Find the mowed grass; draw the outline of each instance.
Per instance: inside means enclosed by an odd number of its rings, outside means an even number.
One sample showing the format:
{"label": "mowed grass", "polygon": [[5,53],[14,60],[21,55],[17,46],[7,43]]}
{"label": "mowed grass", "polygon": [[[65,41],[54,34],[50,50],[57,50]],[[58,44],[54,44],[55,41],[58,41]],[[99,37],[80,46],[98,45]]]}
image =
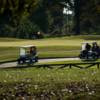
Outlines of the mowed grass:
{"label": "mowed grass", "polygon": [[[0,38],[0,62],[5,61],[16,60],[18,58],[19,54],[19,47],[25,45],[35,45],[37,48],[37,50],[39,58],[45,58],[60,57],[69,57],[78,56],[80,52],[79,50],[81,49],[81,43],[84,42],[90,42],[97,41],[99,45],[100,43],[100,36],[71,36],[67,37],[63,37],[51,38],[42,39],[32,40],[22,39],[6,38]],[[73,51],[74,50],[76,51]]]}
{"label": "mowed grass", "polygon": [[0,38],[0,46],[3,47],[16,47],[19,46],[17,47],[24,45],[30,45],[31,44],[37,46],[80,46],[82,42],[91,42],[96,40],[97,41],[100,43],[100,36],[68,36],[70,37],[65,37],[51,38],[42,39],[32,40],[21,39],[7,38],[2,38],[4,39]]}
{"label": "mowed grass", "polygon": [[[2,46],[6,47],[4,46],[9,47],[15,47],[19,46],[17,47],[24,45],[28,45],[32,44],[36,46],[57,46],[62,45],[63,46],[70,45],[71,47],[70,43],[71,45],[73,41],[74,42],[74,46],[76,44],[77,46],[78,41],[74,41],[70,40],[66,38],[53,38],[41,39],[37,40],[39,39],[35,40],[25,40],[27,39],[23,40],[23,41],[19,39],[20,40],[17,39],[16,41],[16,38],[14,42],[13,40],[15,39],[11,38],[12,41],[9,41],[10,39],[3,38],[7,41],[4,41],[1,37],[0,46]],[[77,39],[80,41],[81,41],[81,39]]]}
{"label": "mowed grass", "polygon": [[[77,47],[72,47],[68,46],[70,47],[66,46],[46,46],[44,47],[37,47],[37,53],[39,58],[48,58],[63,57],[74,57],[79,55],[79,49],[81,48]],[[0,47],[0,62],[6,61],[17,60],[17,59],[19,56],[19,48],[17,47]],[[74,48],[75,51],[73,52],[72,48]]]}

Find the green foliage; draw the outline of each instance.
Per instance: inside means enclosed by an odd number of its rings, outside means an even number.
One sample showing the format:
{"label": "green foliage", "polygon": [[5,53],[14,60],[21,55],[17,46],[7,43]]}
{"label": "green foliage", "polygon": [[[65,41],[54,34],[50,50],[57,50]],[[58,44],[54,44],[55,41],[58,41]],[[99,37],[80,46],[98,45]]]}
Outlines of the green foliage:
{"label": "green foliage", "polygon": [[87,32],[89,34],[95,34],[93,33],[99,34],[100,30],[99,31],[100,27],[100,23],[98,22],[100,22],[99,18],[100,16],[97,8],[99,4],[99,1],[97,0],[89,0],[87,1],[81,0],[81,14],[80,18],[81,24],[80,23],[81,29],[81,30]]}
{"label": "green foliage", "polygon": [[21,19],[21,20],[16,30],[16,37],[24,38],[28,38],[26,39],[31,38],[36,38],[35,35],[35,33],[36,35],[39,30],[39,27],[31,22],[30,20],[26,19]]}
{"label": "green foliage", "polygon": [[31,34],[33,34],[33,33],[38,31],[39,29],[39,28],[36,24],[35,25],[33,21],[33,24],[28,17],[29,17],[31,12],[35,10],[38,6],[36,5],[40,5],[38,3],[40,2],[36,0],[22,0],[24,1],[18,0],[12,0],[6,1],[8,0],[2,0],[4,1],[0,1],[0,5],[2,5],[0,9],[1,13],[0,15],[1,19],[0,17],[0,22],[4,21],[3,22],[5,21],[3,20],[8,20],[6,21],[5,22],[5,23],[1,25],[0,29],[1,27],[1,31],[2,30],[0,35],[3,36],[17,37],[22,38],[31,38]]}
{"label": "green foliage", "polygon": [[[88,2],[83,0],[79,1],[80,0],[22,0],[0,0],[0,36],[6,36],[24,38],[30,38],[32,37],[28,34],[32,34],[30,32],[42,31],[44,33],[48,33],[53,36],[57,36],[57,35],[61,36],[63,33],[63,35],[67,33],[68,35],[70,34],[66,31],[70,30],[71,33],[72,31],[72,30],[76,29],[76,31],[80,33],[79,31],[81,30],[82,31],[81,34],[85,32],[85,33],[90,34],[95,34],[93,33],[99,34],[100,30],[99,17],[99,11],[100,13],[99,6],[99,1],[95,0],[89,0]],[[73,26],[72,21],[73,19],[69,16],[71,18],[70,25],[72,25],[70,29],[67,23],[67,18],[68,17],[64,18],[63,9],[65,6],[67,9],[69,4],[69,9],[73,10],[74,12],[74,24]],[[23,18],[24,16],[25,18],[25,19]],[[29,26],[30,28],[30,29],[28,28]]]}
{"label": "green foliage", "polygon": [[46,12],[46,8],[43,7],[45,6],[41,6],[37,9],[36,10],[36,11],[31,14],[30,18],[33,24],[34,23],[40,28],[39,32],[40,30],[46,33],[48,30],[48,21]]}
{"label": "green foliage", "polygon": [[[15,36],[15,37],[20,37],[20,38],[30,38],[30,36],[26,34],[30,34],[30,33],[27,33],[30,32],[31,29],[29,30],[28,28],[28,25],[29,25],[29,27],[31,26],[31,27],[33,27],[33,31],[34,31],[34,29],[36,29],[35,31],[39,30],[40,31],[40,30],[47,33],[47,32],[51,32],[49,30],[50,27],[52,27],[59,31],[57,33],[61,34],[61,28],[60,27],[61,25],[59,26],[58,24],[60,24],[62,22],[62,20],[60,16],[61,16],[62,13],[61,11],[60,8],[62,9],[60,6],[60,5],[58,5],[58,7],[56,7],[56,4],[59,4],[59,2],[62,2],[59,0],[57,1],[55,0],[55,1],[50,1],[48,0],[48,1],[45,1],[45,0],[24,0],[24,1],[17,0],[15,1],[15,0],[9,0],[9,2],[7,2],[7,0],[1,1],[0,4],[2,5],[0,9],[1,10],[1,16],[2,14],[6,14],[6,15],[3,16],[4,17],[4,16],[7,16],[9,14],[8,19],[7,20],[9,20],[9,23],[6,23],[7,25],[6,24],[7,28],[5,27],[5,24],[4,27],[2,26],[3,27],[3,33],[5,33],[5,35],[4,36]],[[52,17],[53,21],[52,24],[49,24],[50,22],[48,16],[49,16],[49,14],[51,14],[51,16],[54,16]],[[28,13],[28,18],[24,20],[23,20],[23,16],[26,16],[25,13]],[[57,17],[54,15],[54,12],[57,13],[58,11],[61,14]],[[16,29],[17,28],[17,34],[15,33],[15,31],[12,32],[12,30],[14,26],[14,29]],[[29,20],[30,21],[30,18],[32,22],[31,23],[25,20]],[[51,13],[48,14],[47,11],[48,11],[48,8]],[[57,21],[60,23],[56,24]],[[50,28],[51,31],[54,31],[54,29],[51,30]],[[26,24],[27,24],[27,27],[26,27]],[[56,29],[56,26],[58,29]],[[2,35],[2,32],[1,32],[1,35]],[[4,18],[3,20],[5,20]],[[23,24],[25,24],[24,26]],[[58,25],[59,27],[57,27]],[[60,30],[58,30],[59,28]],[[19,30],[20,32],[18,32]],[[27,32],[25,33],[25,31]],[[52,11],[55,10],[55,11]],[[60,21],[59,18],[60,18]],[[28,32],[27,29],[28,29]],[[24,34],[21,34],[24,33]],[[56,9],[56,8],[58,8]],[[32,24],[34,24],[32,25]],[[49,26],[49,25],[51,25]],[[22,28],[22,27],[24,27]],[[36,28],[36,27],[38,27]],[[39,29],[41,29],[39,30]],[[5,30],[7,30],[5,31]],[[14,34],[12,35],[12,34]],[[6,5],[7,5],[7,6]],[[49,8],[50,8],[50,9]],[[52,8],[53,8],[53,9]],[[58,9],[58,10],[57,9]],[[60,12],[59,11],[60,11]],[[8,14],[7,14],[8,13]],[[57,20],[56,20],[57,19]],[[21,21],[22,20],[22,21]],[[56,21],[55,20],[56,20]],[[17,27],[18,27],[18,28]],[[35,28],[34,27],[35,27]],[[12,29],[11,29],[12,28]],[[21,28],[21,29],[20,29]],[[37,28],[38,28],[38,29]],[[24,32],[23,31],[24,31]],[[23,35],[23,36],[22,36]]]}

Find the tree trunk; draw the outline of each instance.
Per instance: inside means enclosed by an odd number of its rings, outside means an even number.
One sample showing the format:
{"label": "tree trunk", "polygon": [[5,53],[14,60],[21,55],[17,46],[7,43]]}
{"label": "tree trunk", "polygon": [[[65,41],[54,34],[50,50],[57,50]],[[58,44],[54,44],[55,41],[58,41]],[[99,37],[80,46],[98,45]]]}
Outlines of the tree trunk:
{"label": "tree trunk", "polygon": [[80,7],[81,9],[80,5],[81,7],[80,3],[81,5],[80,1],[82,0],[74,0],[74,31],[76,35],[79,35],[80,33],[80,10],[81,12]]}

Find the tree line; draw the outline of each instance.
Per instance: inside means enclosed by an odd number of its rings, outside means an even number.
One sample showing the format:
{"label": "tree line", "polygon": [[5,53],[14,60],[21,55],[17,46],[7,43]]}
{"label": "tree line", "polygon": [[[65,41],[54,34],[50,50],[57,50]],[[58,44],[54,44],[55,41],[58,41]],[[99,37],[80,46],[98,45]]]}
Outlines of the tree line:
{"label": "tree line", "polygon": [[[76,34],[74,35],[85,34],[99,34],[100,30],[100,19],[99,21],[100,15],[100,1],[98,0],[57,0],[0,0],[0,36],[5,37],[9,37],[28,38],[34,38],[34,36],[36,36],[38,31],[46,35],[53,35],[51,36],[61,35]],[[68,9],[73,12],[73,13],[69,15],[67,14],[63,14],[63,10],[64,8]],[[70,24],[70,31],[67,31],[67,30]],[[68,19],[68,24],[67,21],[67,17]]]}

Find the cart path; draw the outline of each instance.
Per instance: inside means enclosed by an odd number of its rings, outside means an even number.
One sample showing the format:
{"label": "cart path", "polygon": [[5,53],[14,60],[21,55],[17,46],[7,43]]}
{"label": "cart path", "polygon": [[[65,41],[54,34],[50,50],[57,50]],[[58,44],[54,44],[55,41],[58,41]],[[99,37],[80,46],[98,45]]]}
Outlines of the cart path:
{"label": "cart path", "polygon": [[[69,61],[74,60],[79,60],[79,58],[51,58],[49,59],[39,59],[39,61],[37,62],[42,63],[47,62],[60,61],[67,61],[71,60]],[[0,68],[8,68],[12,67],[17,66],[17,62],[10,62],[6,63],[0,64]]]}

